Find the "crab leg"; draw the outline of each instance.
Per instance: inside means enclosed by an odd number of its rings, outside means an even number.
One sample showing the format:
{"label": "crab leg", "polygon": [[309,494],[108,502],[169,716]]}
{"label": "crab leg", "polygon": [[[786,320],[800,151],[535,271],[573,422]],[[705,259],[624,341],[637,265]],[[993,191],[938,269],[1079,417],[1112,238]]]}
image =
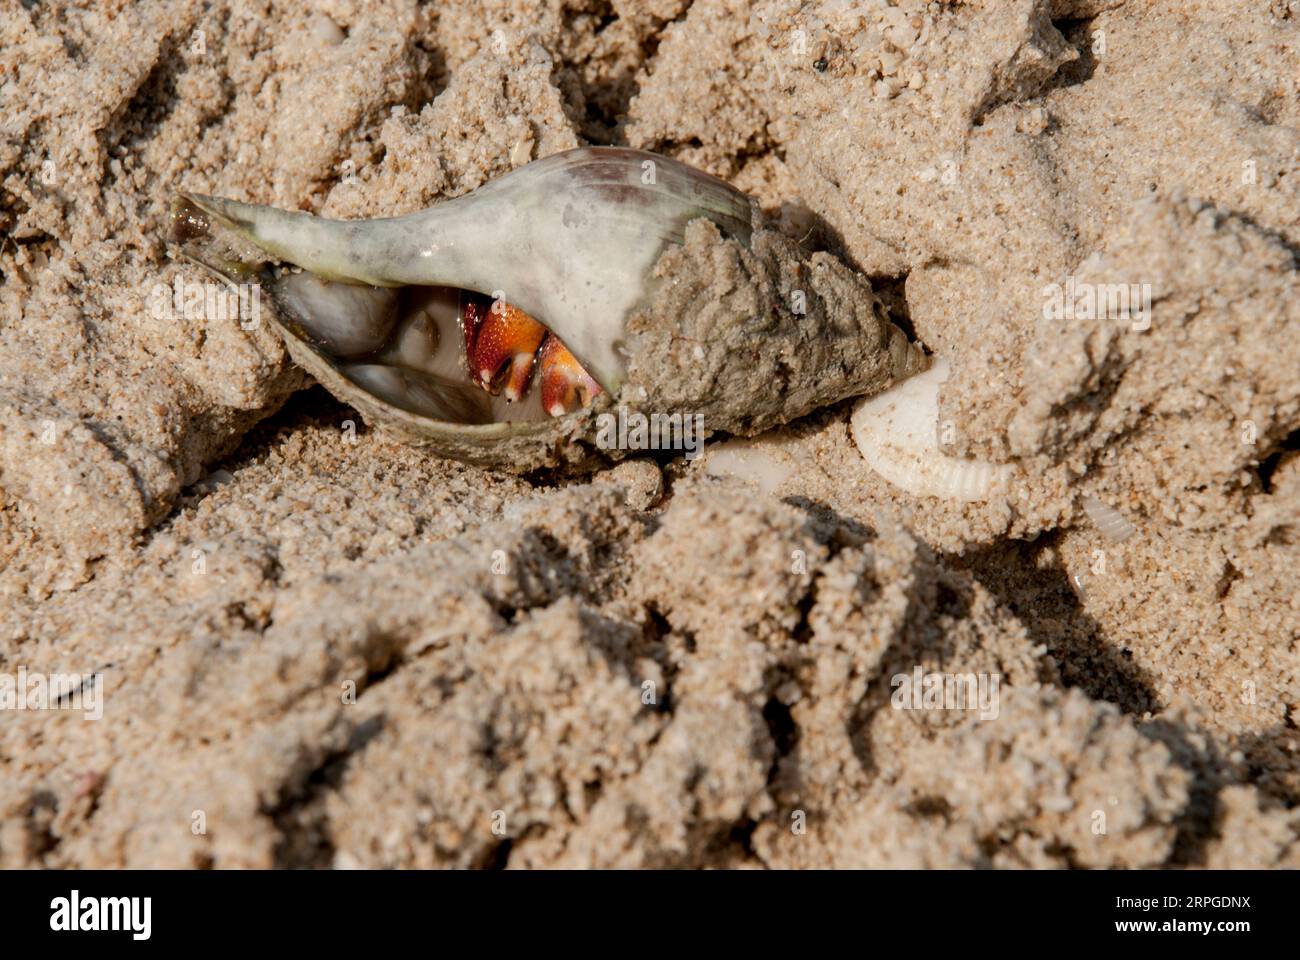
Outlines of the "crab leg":
{"label": "crab leg", "polygon": [[516,401],[524,397],[531,379],[537,351],[547,334],[546,328],[523,311],[497,300],[484,311],[481,303],[472,300],[466,307],[463,325],[467,340],[467,355],[471,377],[491,394],[503,392],[508,401]]}
{"label": "crab leg", "polygon": [[560,416],[587,404],[602,389],[557,337],[522,310],[501,301],[489,302],[482,298],[471,297],[462,305],[461,322],[471,380],[492,394],[503,393],[508,401],[516,401],[526,396],[536,368],[540,384],[543,408],[553,416]]}
{"label": "crab leg", "polygon": [[602,389],[565,346],[552,334],[543,343],[538,360],[542,407],[553,416],[560,416],[587,405]]}

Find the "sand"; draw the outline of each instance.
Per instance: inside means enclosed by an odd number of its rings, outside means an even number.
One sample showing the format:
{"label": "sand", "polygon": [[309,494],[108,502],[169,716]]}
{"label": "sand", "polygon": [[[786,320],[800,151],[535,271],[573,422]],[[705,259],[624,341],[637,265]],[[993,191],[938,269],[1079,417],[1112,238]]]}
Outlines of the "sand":
{"label": "sand", "polygon": [[[101,719],[73,710],[0,710],[0,867],[495,867],[616,866],[1248,867],[1300,865],[1300,536],[1300,46],[1295,2],[1024,0],[953,3],[522,0],[476,3],[328,2],[311,12],[252,3],[27,4],[0,2],[0,679],[29,673],[102,673]],[[657,150],[722,176],[758,198],[770,225],[838,278],[820,294],[850,313],[877,296],[901,329],[952,364],[940,413],[951,452],[1017,465],[1007,494],[967,505],[905,495],[871,472],[848,437],[849,402],[803,381],[789,387],[822,408],[748,439],[711,435],[700,457],[642,453],[589,473],[509,475],[442,459],[378,432],[296,369],[270,325],[160,316],[149,305],[155,287],[204,277],[167,255],[167,207],[177,188],[343,217],[397,215],[464,193],[522,164],[588,142]],[[1151,306],[1141,317],[1045,316],[1045,287],[1139,285]],[[910,679],[964,675],[986,683],[984,709],[935,709]],[[1116,542],[1088,518],[1087,497],[1120,512],[1134,533]]]}

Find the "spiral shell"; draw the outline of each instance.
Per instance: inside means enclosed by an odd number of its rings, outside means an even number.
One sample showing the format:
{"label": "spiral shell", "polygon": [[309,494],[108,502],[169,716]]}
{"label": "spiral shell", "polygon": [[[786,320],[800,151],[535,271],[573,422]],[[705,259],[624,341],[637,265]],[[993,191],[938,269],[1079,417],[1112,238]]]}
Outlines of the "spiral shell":
{"label": "spiral shell", "polygon": [[851,436],[871,469],[890,483],[915,496],[931,496],[958,501],[982,501],[1006,489],[1015,471],[1015,466],[953,457],[943,453],[938,440],[939,389],[950,373],[946,360],[935,358],[930,368],[878,395],[862,400],[853,411],[850,422]]}
{"label": "spiral shell", "polygon": [[[534,162],[463,197],[394,220],[340,221],[186,193],[173,216],[184,254],[233,280],[261,283],[290,355],[334,395],[357,408],[369,423],[450,457],[520,472],[547,467],[586,469],[628,453],[603,445],[598,420],[615,406],[662,416],[704,417],[705,431],[751,436],[843,398],[876,391],[924,367],[925,355],[892,324],[866,281],[826,253],[804,254],[794,242],[762,226],[752,200],[723,182],[663,156],[619,148],[581,148]],[[496,302],[500,319],[483,318],[483,304]]]}

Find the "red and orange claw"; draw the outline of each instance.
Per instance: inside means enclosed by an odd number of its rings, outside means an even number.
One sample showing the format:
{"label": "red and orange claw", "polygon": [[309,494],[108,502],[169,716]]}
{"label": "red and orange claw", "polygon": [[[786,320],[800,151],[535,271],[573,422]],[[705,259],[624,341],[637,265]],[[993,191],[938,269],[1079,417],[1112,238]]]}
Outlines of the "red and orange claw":
{"label": "red and orange claw", "polygon": [[542,405],[549,414],[557,417],[586,406],[603,390],[579,363],[572,353],[554,336],[548,336],[541,349],[538,362]]}
{"label": "red and orange claw", "polygon": [[546,335],[545,328],[522,310],[499,301],[487,308],[484,315],[481,305],[471,310],[468,303],[463,320],[467,343],[467,355],[472,378],[492,394],[503,391],[507,400],[518,401],[526,392],[530,381],[538,349]]}

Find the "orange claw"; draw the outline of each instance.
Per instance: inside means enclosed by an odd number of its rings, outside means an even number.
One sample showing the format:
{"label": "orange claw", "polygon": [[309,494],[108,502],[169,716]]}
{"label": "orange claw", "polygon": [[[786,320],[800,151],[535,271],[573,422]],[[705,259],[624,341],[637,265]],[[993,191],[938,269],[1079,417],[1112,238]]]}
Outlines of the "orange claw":
{"label": "orange claw", "polygon": [[485,308],[484,304],[471,301],[465,307],[463,321],[471,377],[485,389],[494,394],[503,389],[506,400],[515,401],[524,396],[530,381],[538,348],[546,335],[546,329],[524,311],[498,300]]}
{"label": "orange claw", "polygon": [[571,352],[554,336],[548,336],[542,346],[538,361],[542,405],[551,416],[561,416],[585,406],[602,391],[601,387],[580,364]]}

